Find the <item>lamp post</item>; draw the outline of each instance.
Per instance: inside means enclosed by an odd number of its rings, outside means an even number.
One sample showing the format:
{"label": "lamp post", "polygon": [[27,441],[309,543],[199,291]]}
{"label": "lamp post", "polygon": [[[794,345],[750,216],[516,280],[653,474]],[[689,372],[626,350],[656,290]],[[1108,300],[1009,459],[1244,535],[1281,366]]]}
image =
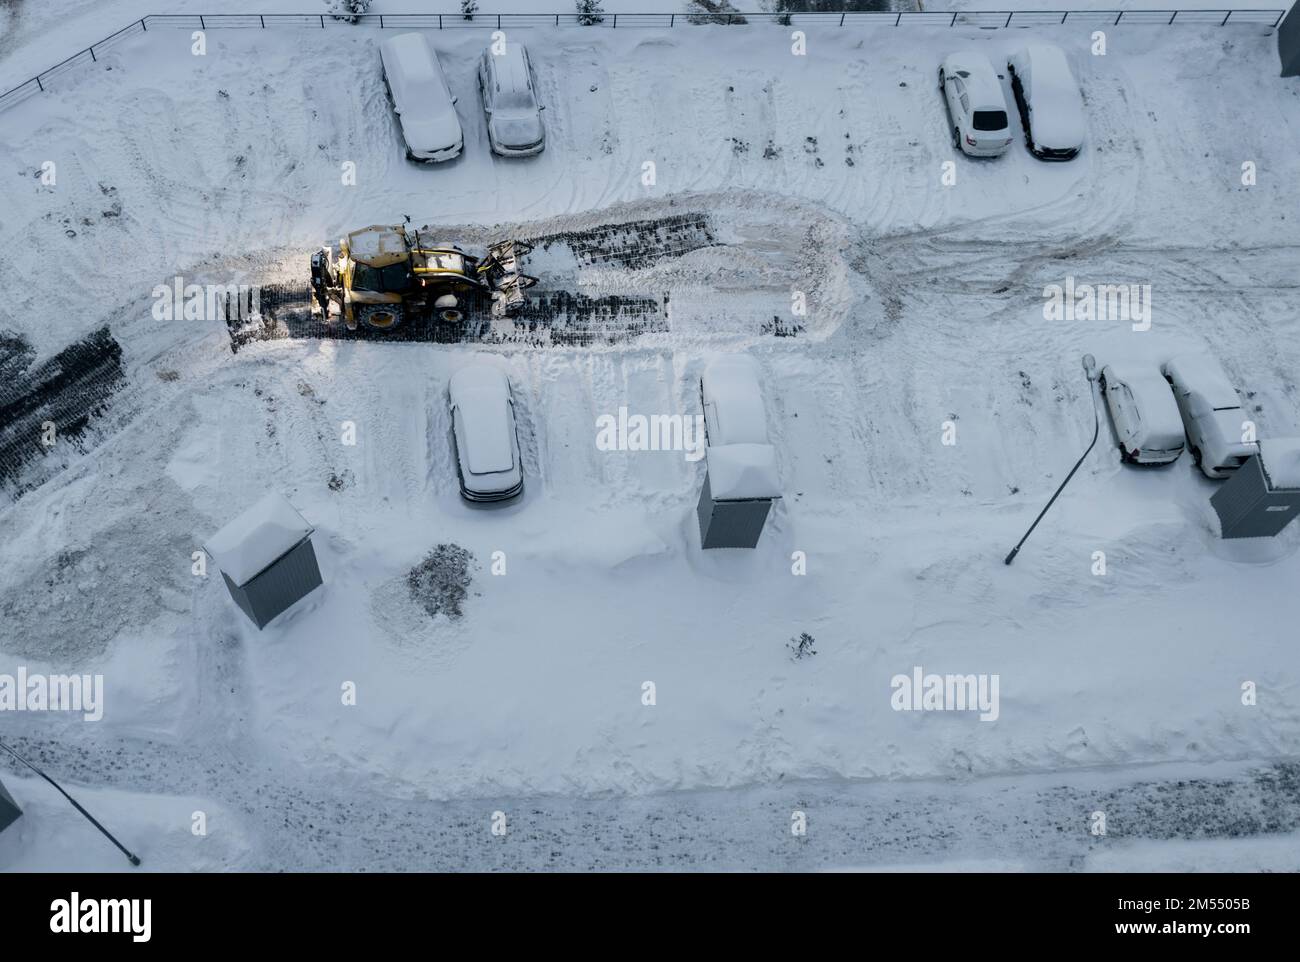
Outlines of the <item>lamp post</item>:
{"label": "lamp post", "polygon": [[1094,435],[1088,447],[1017,544],[1004,559],[1004,565],[1011,565],[1021,547],[1056,500],[1092,450],[1098,440],[1100,422],[1094,388],[1098,375],[1095,358],[1092,354],[1085,354],[1082,359],[1082,365],[1089,382],[1090,397],[1093,401],[1094,415]]}
{"label": "lamp post", "polygon": [[133,866],[139,866],[142,860],[125,847],[77,801],[52,778],[11,747],[0,741],[0,748],[12,756],[19,762],[30,769],[56,789],[68,802],[125,855]]}

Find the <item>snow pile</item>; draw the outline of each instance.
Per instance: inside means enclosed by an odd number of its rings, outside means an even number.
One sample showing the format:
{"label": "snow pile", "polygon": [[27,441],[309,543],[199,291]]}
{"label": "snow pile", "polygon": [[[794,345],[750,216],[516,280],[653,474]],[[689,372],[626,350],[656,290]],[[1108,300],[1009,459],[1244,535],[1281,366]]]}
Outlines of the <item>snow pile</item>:
{"label": "snow pile", "polygon": [[236,586],[243,586],[310,535],[314,530],[281,493],[272,493],[267,495],[208,539],[204,549]]}

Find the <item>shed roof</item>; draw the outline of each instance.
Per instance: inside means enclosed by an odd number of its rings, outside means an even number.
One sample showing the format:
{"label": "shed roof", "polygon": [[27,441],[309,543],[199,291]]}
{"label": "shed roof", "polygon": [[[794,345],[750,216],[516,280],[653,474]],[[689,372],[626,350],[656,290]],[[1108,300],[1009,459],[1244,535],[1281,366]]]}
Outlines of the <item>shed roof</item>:
{"label": "shed roof", "polygon": [[706,455],[711,499],[718,501],[772,499],[781,497],[781,493],[773,446],[769,444],[742,443],[708,447]]}
{"label": "shed roof", "polygon": [[1259,441],[1259,459],[1265,475],[1272,488],[1300,489],[1300,438],[1270,438]]}
{"label": "shed roof", "polygon": [[310,535],[313,529],[281,493],[270,493],[207,539],[204,549],[236,586],[242,587]]}

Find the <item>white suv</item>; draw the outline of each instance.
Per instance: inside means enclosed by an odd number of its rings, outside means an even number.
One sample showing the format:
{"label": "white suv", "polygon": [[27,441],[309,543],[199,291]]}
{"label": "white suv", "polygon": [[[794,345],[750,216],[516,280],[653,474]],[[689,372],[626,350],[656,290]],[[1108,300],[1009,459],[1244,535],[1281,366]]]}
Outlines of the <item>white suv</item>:
{"label": "white suv", "polygon": [[1206,476],[1213,479],[1224,479],[1258,452],[1258,443],[1253,440],[1254,430],[1242,407],[1237,393],[1219,363],[1205,355],[1182,355],[1169,360],[1163,367],[1163,374],[1172,386],[1194,459]]}
{"label": "white suv", "polygon": [[997,75],[989,60],[980,52],[964,51],[951,54],[944,60],[939,70],[939,85],[945,99],[953,129],[953,145],[970,156],[993,157],[1004,153],[1012,141],[1008,123],[1007,103]]}
{"label": "white suv", "polygon": [[507,42],[501,48],[489,47],[480,58],[478,80],[492,152],[502,156],[526,156],[541,153],[545,145],[545,134],[540,112],[545,108],[538,103],[535,76],[526,48],[518,42]]}

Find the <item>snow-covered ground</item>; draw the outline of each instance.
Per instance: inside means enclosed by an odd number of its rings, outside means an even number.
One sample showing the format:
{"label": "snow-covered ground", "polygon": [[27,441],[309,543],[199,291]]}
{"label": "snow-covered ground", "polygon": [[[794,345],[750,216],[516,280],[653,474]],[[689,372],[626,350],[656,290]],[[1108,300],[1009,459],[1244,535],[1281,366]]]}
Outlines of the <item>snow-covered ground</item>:
{"label": "snow-covered ground", "polygon": [[[189,31],[150,31],[0,116],[3,237],[0,329],[25,340],[28,370],[107,323],[122,352],[122,380],[97,412],[82,453],[63,447],[27,466],[0,512],[0,671],[103,673],[108,704],[103,722],[16,713],[0,729],[119,814],[123,834],[189,833],[190,811],[243,808],[212,849],[163,848],[159,860],[179,869],[318,864],[289,840],[264,847],[276,799],[293,795],[337,811],[352,790],[396,807],[450,798],[466,812],[545,797],[606,798],[621,806],[689,804],[658,793],[737,788],[731,806],[795,779],[850,819],[861,780],[915,780],[937,800],[990,791],[982,780],[1029,774],[1079,787],[1080,845],[1098,771],[1174,763],[1182,770],[1292,758],[1300,731],[1300,663],[1292,635],[1300,531],[1263,544],[1222,542],[1207,498],[1216,489],[1183,459],[1166,471],[1123,468],[1108,434],[1010,569],[1004,556],[1092,437],[1088,389],[1078,358],[1157,360],[1205,348],[1221,357],[1265,437],[1300,434],[1293,187],[1300,175],[1300,84],[1278,79],[1274,36],[1259,28],[1113,28],[1105,57],[1089,55],[1090,29],[1036,31],[1068,49],[1087,101],[1088,149],[1071,164],[1039,164],[1018,144],[993,163],[954,157],[934,79],[940,57],[958,42],[1002,58],[1026,33],[913,29],[889,33],[809,31],[807,57],[791,56],[788,30],[756,27],[623,31],[525,30],[547,106],[547,152],[523,163],[489,157],[472,76],[487,30],[431,33],[459,100],[466,155],[434,170],[405,163],[377,70],[377,29],[208,31],[206,56],[192,56]],[[580,347],[512,341],[456,345],[286,338],[232,346],[224,322],[154,321],[151,289],[170,278],[305,281],[307,252],[347,230],[406,216],[476,242],[503,232],[545,238],[688,214],[704,226],[683,245],[578,270],[562,244],[533,256],[544,286],[668,299],[662,326]],[[701,552],[694,510],[704,468],[677,453],[598,451],[595,419],[607,413],[696,414],[703,365],[727,350],[759,360],[784,493],[755,552]],[[218,577],[193,577],[191,551],[266,490],[282,490],[311,522],[326,586],[259,634],[234,606]],[[444,398],[449,373],[474,356],[502,365],[515,385],[527,490],[506,510],[471,510],[458,497]],[[999,675],[1000,717],[892,711],[890,679],[913,670]],[[1152,330],[1134,333],[1128,321],[1043,320],[1043,289],[1067,279],[1152,285]],[[443,542],[473,553],[462,616],[428,615],[407,590],[407,572]],[[1004,845],[883,853],[856,846],[808,863],[837,868],[972,858],[1011,866],[1055,859],[1003,833]],[[59,868],[65,857],[32,828],[61,818],[25,779],[17,791],[38,816],[0,851],[0,865]],[[1170,866],[1181,856],[1133,845],[1105,868]],[[255,771],[261,802],[211,787]],[[804,631],[816,637],[817,657],[791,662],[785,642]],[[783,867],[760,843],[728,865]],[[1170,836],[1137,827],[1128,838],[1193,838],[1195,818]],[[792,292],[808,294],[808,316],[791,317]],[[1241,704],[1245,681],[1258,685],[1258,705]],[[339,443],[344,422],[356,424],[356,446]],[[1246,848],[1235,867],[1268,867]],[[1291,815],[1267,830],[1295,833]]]}

